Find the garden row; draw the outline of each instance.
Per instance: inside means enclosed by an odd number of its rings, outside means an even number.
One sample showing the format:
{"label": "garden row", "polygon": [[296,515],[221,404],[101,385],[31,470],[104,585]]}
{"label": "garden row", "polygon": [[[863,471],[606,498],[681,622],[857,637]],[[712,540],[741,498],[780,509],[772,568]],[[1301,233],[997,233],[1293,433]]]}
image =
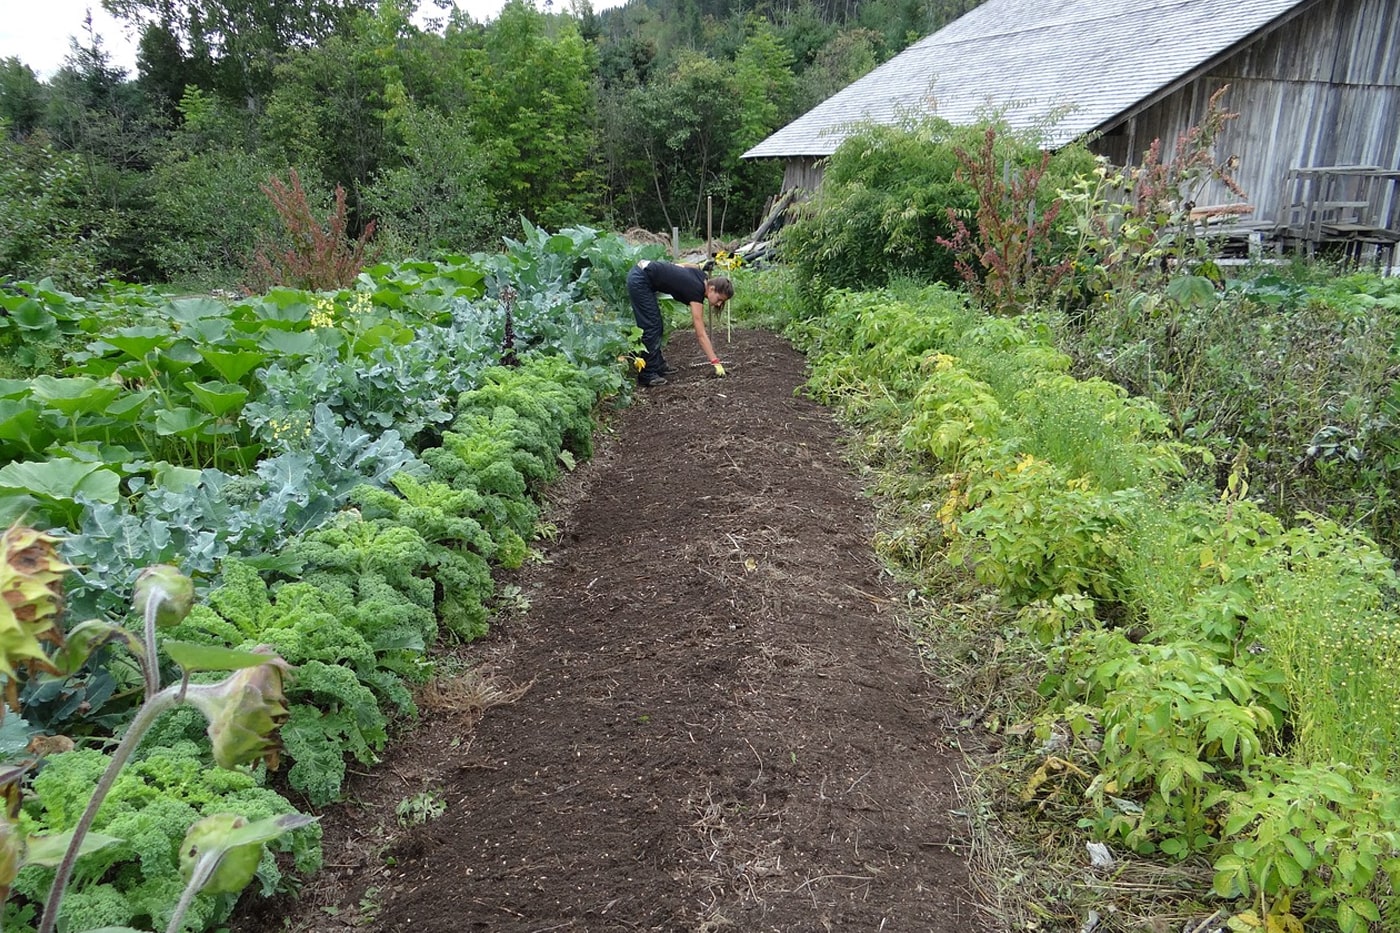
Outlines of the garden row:
{"label": "garden row", "polygon": [[1014,613],[1019,637],[1038,646],[1040,708],[1014,734],[1032,740],[1022,796],[1042,813],[1060,813],[1112,848],[1170,861],[1208,860],[1217,904],[1235,929],[1364,928],[1396,915],[1395,886],[1400,879],[1400,687],[1391,676],[1400,658],[1395,573],[1373,542],[1316,515],[1282,523],[1252,500],[1243,459],[1220,478],[1210,452],[1172,440],[1171,422],[1153,405],[1107,382],[1070,376],[1070,359],[1044,340],[1049,330],[968,309],[965,296],[940,288],[869,293],[831,292],[817,315],[790,330],[812,362],[811,392],[845,412],[894,455],[909,518],[898,550],[912,569],[945,558],[968,564]]}
{"label": "garden row", "polygon": [[[371,764],[398,723],[416,716],[413,688],[435,675],[428,651],[444,637],[467,641],[485,634],[493,597],[493,567],[519,567],[535,534],[540,490],[562,470],[590,455],[594,407],[626,386],[618,359],[630,350],[633,327],[620,316],[622,278],[638,252],[620,239],[581,228],[551,235],[533,227],[502,254],[368,269],[353,288],[327,295],[282,289],[244,300],[166,299],[150,291],[124,288],[100,299],[83,299],[26,283],[1,296],[11,356],[64,369],[0,383],[0,510],[61,537],[61,555],[70,565],[67,619],[107,619],[140,634],[142,620],[131,612],[131,584],[143,566],[173,563],[206,593],[161,638],[188,651],[270,651],[290,665],[281,732],[285,791],[302,805],[321,806],[338,799],[349,759]],[[187,826],[203,815],[226,812],[252,820],[295,811],[293,803],[270,787],[266,766],[213,769],[202,710],[181,704],[157,721],[97,814],[93,829],[114,841],[80,858],[60,920],[64,929],[166,926],[185,886],[178,855]],[[0,734],[8,763],[27,766],[17,824],[31,839],[72,829],[111,758],[102,745],[123,733],[142,700],[142,671],[125,647],[103,644],[74,676],[54,677],[16,663],[7,679],[11,709]],[[311,824],[283,836],[262,855],[255,873],[264,896],[289,887],[286,866],[302,874],[318,868],[320,828]],[[20,870],[4,918],[7,930],[33,925],[55,872],[41,863]],[[181,928],[207,930],[230,915],[236,888],[195,898]],[[189,664],[173,665],[174,649],[159,664],[176,682]],[[69,749],[35,759],[32,749]]]}

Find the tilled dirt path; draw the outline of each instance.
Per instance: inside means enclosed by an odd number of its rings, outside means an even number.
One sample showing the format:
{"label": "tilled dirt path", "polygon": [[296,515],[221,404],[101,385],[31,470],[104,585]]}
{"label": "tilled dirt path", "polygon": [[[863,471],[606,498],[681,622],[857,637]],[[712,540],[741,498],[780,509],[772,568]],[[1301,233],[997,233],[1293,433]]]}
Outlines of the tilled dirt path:
{"label": "tilled dirt path", "polygon": [[[955,783],[962,758],[943,730],[944,701],[899,631],[896,593],[871,555],[872,509],[841,449],[841,432],[827,411],[793,393],[803,379],[802,357],[773,334],[738,331],[719,349],[734,365],[729,379],[710,380],[702,367],[645,394],[598,438],[599,456],[562,483],[549,516],[560,534],[512,581],[530,608],[497,624],[488,640],[465,650],[498,689],[529,688],[513,700],[479,712],[480,691],[430,696],[421,728],[397,742],[374,771],[352,782],[352,801],[325,814],[327,866],[295,904],[273,903],[242,917],[236,929],[431,931],[978,931],[995,929],[969,889],[968,844]],[[674,361],[690,357],[694,338],[683,332],[671,342]],[[434,801],[447,805],[442,816],[413,822]],[[398,818],[395,810],[405,799],[426,804]]]}

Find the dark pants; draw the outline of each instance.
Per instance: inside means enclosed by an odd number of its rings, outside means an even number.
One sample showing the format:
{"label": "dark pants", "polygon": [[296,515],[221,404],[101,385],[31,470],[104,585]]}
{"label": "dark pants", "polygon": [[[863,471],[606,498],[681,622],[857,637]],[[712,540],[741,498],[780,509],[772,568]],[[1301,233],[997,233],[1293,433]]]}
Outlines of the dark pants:
{"label": "dark pants", "polygon": [[627,275],[626,283],[636,324],[642,330],[642,340],[645,350],[643,357],[646,364],[642,374],[658,374],[666,369],[662,346],[664,323],[656,292],[649,280],[644,269],[634,265]]}

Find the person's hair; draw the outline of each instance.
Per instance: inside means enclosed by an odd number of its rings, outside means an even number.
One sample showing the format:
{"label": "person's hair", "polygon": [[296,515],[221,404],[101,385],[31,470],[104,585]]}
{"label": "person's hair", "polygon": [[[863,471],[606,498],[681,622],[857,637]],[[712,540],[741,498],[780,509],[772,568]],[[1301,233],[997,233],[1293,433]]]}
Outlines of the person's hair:
{"label": "person's hair", "polygon": [[734,288],[730,279],[725,276],[716,276],[708,278],[708,283],[714,287],[716,291],[724,297],[726,301],[732,298],[734,293]]}

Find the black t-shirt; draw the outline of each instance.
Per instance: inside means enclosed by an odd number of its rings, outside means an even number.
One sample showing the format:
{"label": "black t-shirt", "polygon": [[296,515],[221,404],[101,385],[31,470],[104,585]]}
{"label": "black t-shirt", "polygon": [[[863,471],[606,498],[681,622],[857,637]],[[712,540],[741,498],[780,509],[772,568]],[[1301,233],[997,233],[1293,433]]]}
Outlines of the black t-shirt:
{"label": "black t-shirt", "polygon": [[707,278],[703,270],[663,261],[653,261],[648,263],[644,269],[647,279],[655,291],[665,293],[685,303],[702,302],[706,299],[705,288]]}

